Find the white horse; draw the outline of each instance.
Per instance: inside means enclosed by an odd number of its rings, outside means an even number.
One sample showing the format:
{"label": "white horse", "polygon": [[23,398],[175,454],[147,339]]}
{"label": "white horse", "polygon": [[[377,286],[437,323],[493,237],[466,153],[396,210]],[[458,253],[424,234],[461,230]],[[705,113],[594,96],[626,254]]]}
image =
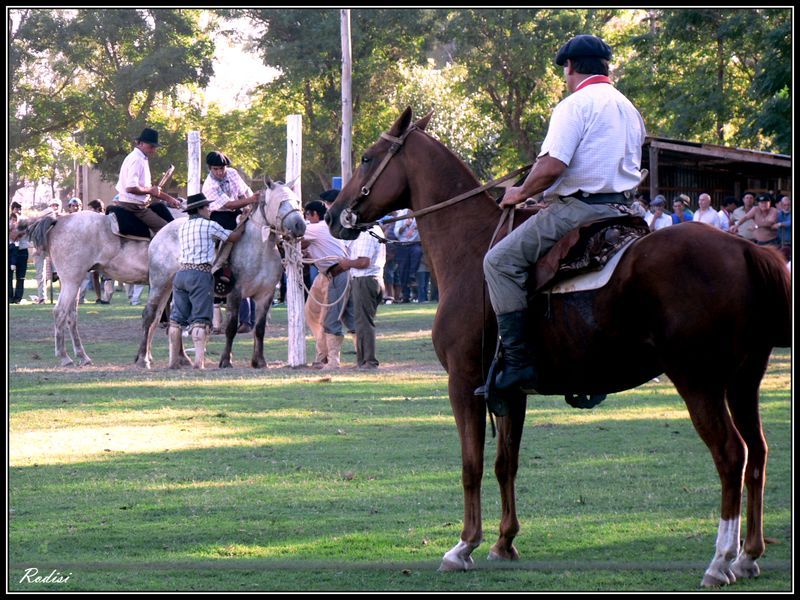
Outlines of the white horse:
{"label": "white horse", "polygon": [[90,269],[98,269],[110,278],[127,283],[147,284],[148,280],[147,242],[119,237],[112,232],[110,216],[91,211],[85,211],[61,216],[45,215],[31,221],[28,226],[30,238],[38,250],[49,254],[60,281],[60,293],[54,309],[55,331],[55,353],[62,366],[73,366],[75,361],[67,354],[65,341],[67,328],[71,336],[75,355],[79,365],[88,365],[93,363],[83,347],[78,328],[77,299],[80,287]]}
{"label": "white horse", "polygon": [[[256,306],[256,326],[254,330],[254,346],[251,364],[254,368],[264,367],[263,342],[268,311],[271,306],[276,286],[282,276],[283,268],[277,245],[277,236],[282,235],[294,240],[304,235],[306,226],[298,196],[285,184],[268,181],[267,185],[246,224],[242,238],[234,244],[230,257],[230,263],[235,282],[234,288],[226,299],[229,314],[225,331],[226,343],[219,364],[220,368],[231,367],[231,349],[238,326],[238,308],[242,298],[252,297]],[[179,253],[178,231],[185,218],[175,220],[159,231],[150,244],[149,255],[150,291],[148,301],[143,313],[143,335],[135,362],[140,367],[151,368],[153,363],[151,351],[153,337],[158,324],[158,317],[167,305],[173,285],[173,279],[179,268]],[[178,359],[181,365],[192,365],[181,346],[178,350]]]}

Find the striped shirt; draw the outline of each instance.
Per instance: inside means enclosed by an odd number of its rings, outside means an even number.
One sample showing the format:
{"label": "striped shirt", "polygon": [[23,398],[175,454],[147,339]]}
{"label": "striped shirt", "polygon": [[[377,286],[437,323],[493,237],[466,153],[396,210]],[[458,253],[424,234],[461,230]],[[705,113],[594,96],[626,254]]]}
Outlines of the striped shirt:
{"label": "striped shirt", "polygon": [[[360,257],[365,257],[369,259],[370,263],[368,267],[364,269],[351,268],[351,273],[353,277],[359,277],[372,276],[382,278],[386,259],[386,246],[366,231],[360,234],[359,237],[351,242],[348,247],[350,259],[356,259]],[[382,229],[378,225],[374,225],[370,230],[381,238],[384,238]]]}
{"label": "striped shirt", "polygon": [[228,167],[223,178],[219,179],[210,173],[204,182],[202,188],[202,192],[211,203],[209,206],[211,212],[230,209],[225,208],[225,204],[243,197],[248,197],[253,195],[253,191],[242,179],[236,170]]}
{"label": "striped shirt", "polygon": [[199,216],[190,218],[181,225],[178,231],[180,252],[179,262],[186,264],[208,264],[213,263],[215,257],[214,238],[219,239],[223,242],[227,240],[230,232],[214,221]]}

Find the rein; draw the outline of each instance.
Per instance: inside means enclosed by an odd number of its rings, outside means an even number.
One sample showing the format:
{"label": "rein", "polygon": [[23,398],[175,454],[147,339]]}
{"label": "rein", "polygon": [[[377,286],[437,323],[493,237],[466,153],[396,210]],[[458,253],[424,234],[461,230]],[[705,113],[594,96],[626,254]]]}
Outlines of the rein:
{"label": "rein", "polygon": [[392,144],[375,172],[361,189],[361,195],[352,202],[340,215],[340,222],[345,228],[365,230],[378,223],[382,224],[420,217],[451,206],[474,196],[510,179],[530,170],[534,164],[528,164],[513,171],[502,177],[494,179],[483,185],[461,194],[439,204],[416,211],[411,211],[402,216],[359,224],[357,218],[352,209],[362,200],[369,195],[373,186],[390,161],[400,150],[409,134],[416,130],[422,131],[413,124],[398,138],[385,133],[381,133],[381,138],[389,140]]}

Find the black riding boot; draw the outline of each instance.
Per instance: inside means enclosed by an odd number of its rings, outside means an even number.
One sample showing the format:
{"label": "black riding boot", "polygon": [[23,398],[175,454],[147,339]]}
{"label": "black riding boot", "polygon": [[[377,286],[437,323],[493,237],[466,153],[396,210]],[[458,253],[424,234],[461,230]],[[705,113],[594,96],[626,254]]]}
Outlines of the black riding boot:
{"label": "black riding boot", "polygon": [[530,387],[535,387],[537,377],[532,362],[532,351],[530,343],[526,338],[526,311],[522,310],[501,315],[497,315],[498,329],[503,353],[502,370],[496,377],[493,387],[499,392],[514,391]]}

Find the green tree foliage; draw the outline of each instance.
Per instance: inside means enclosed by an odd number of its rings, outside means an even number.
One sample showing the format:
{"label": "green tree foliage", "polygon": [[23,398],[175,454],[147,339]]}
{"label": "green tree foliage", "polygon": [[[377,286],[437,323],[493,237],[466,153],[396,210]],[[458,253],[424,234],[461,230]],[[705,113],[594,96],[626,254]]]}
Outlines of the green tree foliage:
{"label": "green tree foliage", "polygon": [[[212,42],[198,27],[199,11],[165,9],[57,10],[29,9],[12,12],[17,27],[11,32],[9,48],[10,65],[9,137],[12,169],[28,180],[37,178],[45,163],[53,160],[52,149],[68,150],[67,140],[72,137],[78,142],[70,148],[75,158],[94,163],[109,180],[115,178],[124,155],[130,151],[133,138],[146,126],[156,127],[168,140],[172,132],[167,118],[159,122],[156,116],[168,117],[170,103],[176,101],[179,84],[190,83],[205,87],[211,74]],[[50,148],[51,156],[35,149]]]}
{"label": "green tree foliage", "polygon": [[[262,110],[271,116],[267,134],[274,142],[270,151],[276,173],[285,168],[285,122],[288,114],[301,114],[303,118],[303,138],[304,190],[321,190],[330,186],[330,176],[340,173],[341,105],[341,43],[339,10],[276,9],[249,9],[235,14],[244,14],[264,29],[264,34],[255,43],[266,64],[280,69],[281,75],[265,87],[261,103]],[[401,60],[416,62],[423,60],[433,20],[433,11],[418,10],[356,9],[351,12],[352,51],[354,68],[352,86],[354,119],[353,150],[357,152],[371,142],[396,114],[395,107],[389,105],[388,98],[401,80],[398,70]]]}
{"label": "green tree foliage", "polygon": [[[566,94],[562,71],[552,60],[559,47],[574,34],[595,32],[613,46],[612,75],[616,85],[641,109],[650,135],[783,152],[791,151],[791,9],[553,9],[352,9],[351,18],[353,61],[353,152],[360,153],[410,104],[417,116],[435,110],[429,130],[462,157],[483,180],[535,159],[553,108]],[[112,181],[135,136],[147,125],[159,130],[164,145],[152,167],[154,177],[171,163],[176,165],[175,183],[186,182],[186,132],[199,129],[204,149],[221,149],[233,158],[235,166],[251,177],[284,177],[287,115],[303,115],[303,188],[308,198],[330,185],[330,177],[340,172],[341,102],[340,10],[253,8],[206,11],[182,9],[11,9],[8,33],[8,100],[9,194],[26,181],[68,181],[73,160],[96,165]],[[226,111],[203,103],[203,91],[212,73],[213,35],[229,28],[229,17],[246,17],[252,26],[232,33],[250,40],[251,50],[280,74],[256,91],[251,104]]]}
{"label": "green tree foliage", "polygon": [[464,9],[450,11],[442,39],[452,45],[452,58],[466,67],[465,92],[475,96],[483,113],[503,126],[499,146],[506,149],[498,159],[498,167],[508,169],[533,160],[538,152],[538,145],[544,137],[552,108],[563,96],[565,88],[561,68],[554,65],[554,57],[559,47],[572,36],[580,33],[597,32],[616,12],[608,10],[530,9]]}
{"label": "green tree foliage", "polygon": [[673,138],[775,151],[788,151],[788,145],[778,137],[789,130],[791,49],[789,10],[735,9],[670,9],[641,11],[639,21],[615,37],[623,45],[628,44],[626,60],[617,73],[619,86],[637,104],[645,119],[649,133]]}

